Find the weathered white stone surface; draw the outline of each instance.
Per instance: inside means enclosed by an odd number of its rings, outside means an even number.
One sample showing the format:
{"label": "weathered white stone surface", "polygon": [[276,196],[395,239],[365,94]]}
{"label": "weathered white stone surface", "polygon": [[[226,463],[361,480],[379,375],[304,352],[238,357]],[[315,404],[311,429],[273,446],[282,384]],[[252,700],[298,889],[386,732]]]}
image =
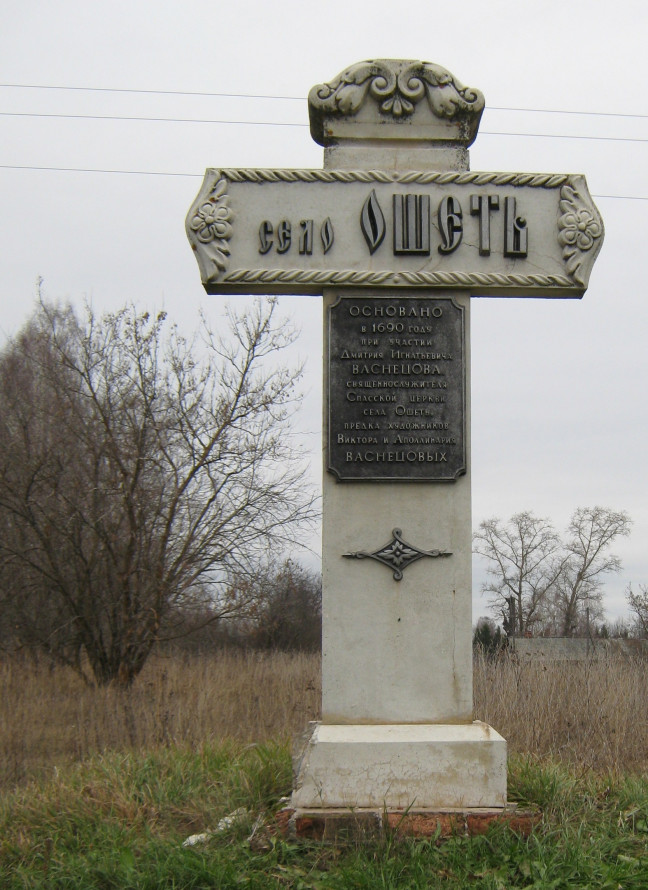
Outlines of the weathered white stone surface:
{"label": "weathered white stone surface", "polygon": [[[322,712],[324,723],[451,723],[472,721],[471,527],[470,469],[464,476],[447,483],[373,482],[338,483],[331,473],[323,473],[323,617]],[[393,527],[401,528],[405,539],[424,550],[451,550],[452,556],[442,559],[423,559],[406,568],[399,583],[385,566],[371,560],[353,561],[341,558],[343,553],[374,549],[389,541]],[[467,366],[466,419],[467,462],[470,467],[470,370]],[[454,296],[466,311],[467,363],[470,351],[468,330],[469,296]],[[325,292],[324,311],[337,297],[337,290]],[[324,361],[325,393],[327,389],[328,362]],[[325,416],[324,443],[328,441]]]}
{"label": "weathered white stone surface", "polygon": [[[464,310],[466,378],[466,425],[467,473],[449,483],[338,483],[330,473],[323,473],[323,719],[308,741],[297,771],[293,807],[498,807],[506,804],[506,742],[489,727],[472,723],[470,410],[470,291],[452,293]],[[420,549],[452,551],[448,559],[423,559],[409,566],[398,583],[386,567],[369,559],[351,563],[339,557],[346,552],[373,550],[387,542],[393,527],[401,528],[404,538]],[[374,165],[393,171],[401,154],[390,140],[366,143],[354,141],[350,150],[325,152],[325,165]],[[337,288],[324,289],[324,392],[328,387],[328,308],[340,296]],[[328,442],[328,416],[325,408],[323,441]],[[339,134],[333,143],[342,147],[349,143]],[[439,157],[429,152],[428,163],[436,167]],[[454,152],[448,163],[456,166],[458,155]]]}
{"label": "weathered white stone surface", "polygon": [[466,87],[442,66],[427,61],[387,59],[375,59],[353,64],[330,82],[314,86],[309,93],[309,108],[312,138],[325,147],[325,167],[349,167],[358,149],[363,153],[363,165],[369,170],[387,145],[400,170],[419,169],[458,170],[468,168],[468,146],[474,141],[484,107],[484,98],[480,91]]}
{"label": "weathered white stone surface", "polygon": [[413,808],[420,809],[448,808],[501,807],[506,806],[506,741],[486,724],[476,722],[463,725],[387,725],[379,726],[314,724],[312,734],[305,744],[299,759],[291,806],[306,809],[344,807]]}

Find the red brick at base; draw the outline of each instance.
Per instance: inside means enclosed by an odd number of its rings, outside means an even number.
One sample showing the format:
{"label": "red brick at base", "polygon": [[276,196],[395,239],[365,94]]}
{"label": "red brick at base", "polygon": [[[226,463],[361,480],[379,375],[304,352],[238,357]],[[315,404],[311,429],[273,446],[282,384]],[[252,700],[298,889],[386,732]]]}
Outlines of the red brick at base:
{"label": "red brick at base", "polygon": [[482,809],[435,811],[386,811],[367,809],[296,810],[287,807],[277,814],[276,821],[278,831],[285,836],[296,839],[338,843],[346,841],[352,842],[376,840],[388,833],[398,837],[421,838],[445,838],[453,836],[474,836],[486,833],[492,825],[502,825],[519,835],[528,836],[541,819],[541,814],[537,811],[519,809],[516,805],[510,805],[503,809]]}

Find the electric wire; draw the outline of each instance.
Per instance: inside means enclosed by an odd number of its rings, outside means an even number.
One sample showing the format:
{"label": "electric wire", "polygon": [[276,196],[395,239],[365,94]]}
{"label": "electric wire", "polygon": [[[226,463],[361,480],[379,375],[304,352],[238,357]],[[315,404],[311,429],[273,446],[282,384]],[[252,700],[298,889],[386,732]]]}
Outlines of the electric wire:
{"label": "electric wire", "polygon": [[225,119],[202,119],[132,116],[53,113],[13,112],[0,112],[0,116],[9,117],[52,118],[91,120],[125,121],[146,122],[158,122],[181,123],[265,126],[284,126],[304,128],[310,126],[306,123],[295,122],[261,121],[229,120]]}
{"label": "electric wire", "polygon": [[[258,100],[295,101],[305,102],[305,96],[280,96],[269,94],[259,94],[169,90],[75,86],[53,85],[21,84],[6,83],[0,84],[0,88],[46,90],[88,92],[117,93],[153,95],[188,96],[218,98],[238,98]],[[648,119],[648,114],[557,109],[524,108],[500,106],[487,106],[487,110],[523,113],[531,113],[573,115]]]}
{"label": "electric wire", "polygon": [[[184,118],[113,115],[25,112],[0,112],[1,117],[20,117],[83,120],[101,120],[130,122],[179,123],[242,126],[263,126],[308,128],[307,122],[255,121],[224,119]],[[129,88],[115,88],[25,84],[0,84],[0,88],[136,94],[274,100],[303,101],[303,97],[239,93],[228,93],[170,90],[149,90]],[[114,169],[0,164],[0,169],[127,175],[201,178],[202,174],[165,171],[133,170],[118,170]],[[545,139],[568,139],[592,141],[639,143],[648,142],[648,138],[615,136],[600,136],[581,134],[557,134],[492,131],[482,130],[480,136]],[[574,111],[558,109],[515,108],[499,106],[489,106],[489,110],[523,113],[531,113],[648,119],[648,115],[611,112]],[[626,195],[594,195],[599,199],[647,201],[647,197]]]}
{"label": "electric wire", "polygon": [[[309,128],[309,123],[270,121],[254,121],[223,119],[179,118],[132,116],[54,113],[16,112],[0,112],[0,117],[9,117],[51,119],[96,120],[135,122],[155,122],[247,126],[291,127],[302,128]],[[479,136],[525,138],[579,140],[632,143],[648,143],[648,138],[609,136],[601,136],[578,134],[525,133],[481,130]]]}
{"label": "electric wire", "polygon": [[0,88],[33,89],[69,91],[75,91],[153,95],[189,96],[219,98],[243,98],[267,100],[305,101],[305,97],[268,95],[258,94],[191,91],[146,89],[91,87],[47,85],[23,84],[0,84]]}
{"label": "electric wire", "polygon": [[[126,175],[133,176],[153,176],[199,178],[203,179],[204,173],[194,173],[163,171],[129,170],[122,170],[99,168],[66,167],[50,166],[24,165],[0,164],[0,169],[32,171],[81,173]],[[621,200],[648,201],[648,197],[628,195],[611,195],[593,194],[592,197],[598,199]]]}

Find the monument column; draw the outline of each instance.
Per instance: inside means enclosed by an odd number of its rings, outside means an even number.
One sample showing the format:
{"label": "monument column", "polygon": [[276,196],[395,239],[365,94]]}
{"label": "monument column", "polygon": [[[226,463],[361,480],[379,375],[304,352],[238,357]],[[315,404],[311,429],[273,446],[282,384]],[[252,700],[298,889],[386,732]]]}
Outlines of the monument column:
{"label": "monument column", "polygon": [[[401,288],[324,289],[324,399],[322,719],[304,748],[292,801],[298,808],[359,807],[503,807],[506,802],[506,745],[496,732],[472,719],[472,605],[471,564],[469,291]],[[437,67],[383,60],[356,74],[313,89],[309,97],[312,136],[324,146],[324,170],[380,170],[386,178],[408,171],[457,173],[468,170],[468,146],[474,139],[484,103],[480,93],[466,90]],[[384,250],[396,252],[418,270],[441,258],[439,224],[445,224],[449,251],[461,220],[451,200],[434,217],[414,178],[394,186],[390,204],[370,194],[357,218],[371,249],[383,234]],[[401,106],[385,98],[380,84],[391,80],[402,91]],[[406,91],[412,95],[409,115]]]}
{"label": "monument column", "polygon": [[476,136],[485,99],[436,64],[401,60],[372,60],[351,66],[331,82],[314,87],[308,98],[312,137],[324,147],[324,170],[208,169],[185,225],[208,294],[324,294],[323,679],[322,721],[311,726],[296,757],[292,806],[297,814],[331,814],[334,809],[386,811],[503,810],[506,804],[506,742],[496,731],[472,716],[470,421],[470,299],[475,296],[582,298],[603,239],[603,224],[582,175],[470,172],[467,151]]}

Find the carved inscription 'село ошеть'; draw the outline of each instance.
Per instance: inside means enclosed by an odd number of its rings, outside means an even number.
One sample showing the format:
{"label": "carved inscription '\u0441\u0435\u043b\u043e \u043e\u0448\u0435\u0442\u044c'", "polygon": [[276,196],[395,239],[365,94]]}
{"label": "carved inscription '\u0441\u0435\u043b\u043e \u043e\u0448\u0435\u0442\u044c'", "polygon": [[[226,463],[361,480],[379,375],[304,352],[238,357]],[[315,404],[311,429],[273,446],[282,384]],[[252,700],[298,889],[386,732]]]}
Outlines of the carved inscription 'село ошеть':
{"label": "carved inscription '\u0441\u0435\u043b\u043e \u043e\u0448\u0435\u0442\u044c'", "polygon": [[402,297],[396,293],[392,296],[342,296],[329,311],[329,470],[342,480],[385,480],[452,481],[466,471],[465,434],[465,377],[463,309],[450,298]]}
{"label": "carved inscription '\u0441\u0435\u043b\u043e \u043e\u0448\u0435\u0442\u044c'", "polygon": [[602,222],[582,177],[553,174],[508,174],[461,172],[406,172],[327,170],[213,170],[209,170],[187,219],[187,231],[208,293],[321,293],[326,286],[457,288],[481,295],[581,296],[604,235]]}

